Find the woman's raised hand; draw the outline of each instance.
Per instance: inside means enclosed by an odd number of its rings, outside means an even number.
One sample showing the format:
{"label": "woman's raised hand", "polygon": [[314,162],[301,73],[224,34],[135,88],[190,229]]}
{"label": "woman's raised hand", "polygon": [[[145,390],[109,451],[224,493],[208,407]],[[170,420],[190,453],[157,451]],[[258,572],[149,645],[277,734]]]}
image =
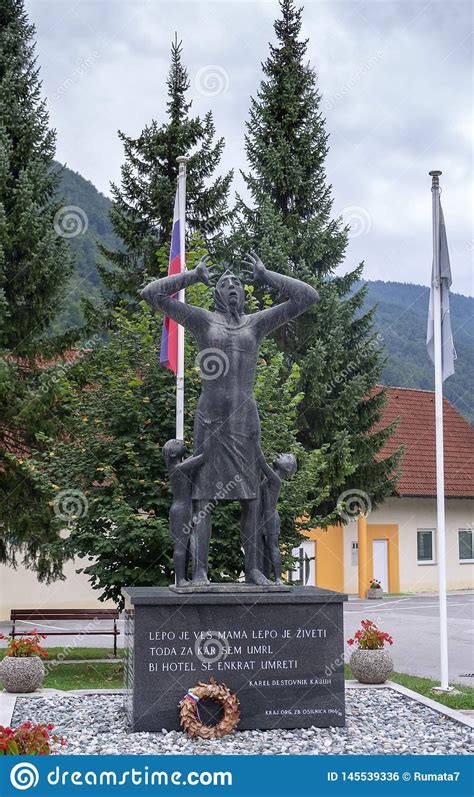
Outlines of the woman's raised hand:
{"label": "woman's raised hand", "polygon": [[201,258],[194,270],[198,274],[200,281],[207,285],[210,285],[211,269],[217,268],[215,264],[214,266],[209,266],[210,257],[207,255]]}
{"label": "woman's raised hand", "polygon": [[266,269],[263,263],[255,252],[252,251],[246,255],[242,262],[246,271],[252,275],[252,280],[255,285],[261,284],[265,284],[266,280]]}

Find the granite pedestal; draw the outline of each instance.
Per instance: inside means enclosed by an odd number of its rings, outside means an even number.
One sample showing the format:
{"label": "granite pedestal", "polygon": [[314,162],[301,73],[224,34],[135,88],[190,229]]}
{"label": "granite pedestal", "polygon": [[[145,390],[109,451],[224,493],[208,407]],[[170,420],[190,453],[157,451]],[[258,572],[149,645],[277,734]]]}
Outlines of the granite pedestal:
{"label": "granite pedestal", "polygon": [[[341,726],[345,725],[343,654],[343,603],[348,596],[314,587],[295,587],[289,592],[227,592],[181,594],[169,588],[133,587],[123,589],[125,600],[125,706],[132,731],[155,731],[180,729],[177,704],[199,680],[208,682],[211,675],[238,694],[241,706],[239,730]],[[211,723],[218,710],[214,704],[208,706],[201,704],[202,721]]]}

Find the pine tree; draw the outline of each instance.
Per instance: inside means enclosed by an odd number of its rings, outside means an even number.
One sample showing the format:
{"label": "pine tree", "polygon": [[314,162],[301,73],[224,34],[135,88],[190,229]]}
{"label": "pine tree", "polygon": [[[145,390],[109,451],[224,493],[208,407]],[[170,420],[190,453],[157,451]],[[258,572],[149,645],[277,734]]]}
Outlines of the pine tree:
{"label": "pine tree", "polygon": [[34,51],[34,26],[29,24],[22,0],[3,0],[0,6],[0,315],[0,561],[13,563],[17,553],[21,552],[27,565],[34,567],[43,575],[58,569],[48,554],[50,513],[42,499],[41,490],[34,485],[26,461],[38,433],[54,423],[48,412],[48,391],[38,392],[42,378],[41,359],[49,326],[61,307],[61,297],[71,270],[71,266],[67,244],[57,231],[59,206],[55,198],[58,174],[53,164],[55,133],[48,126],[48,117],[45,101],[41,99],[41,84]]}
{"label": "pine tree", "polygon": [[[178,171],[177,156],[189,156],[187,167],[186,222],[189,233],[198,232],[203,236],[208,250],[213,251],[217,239],[231,216],[227,208],[227,199],[233,172],[212,179],[225,145],[222,138],[214,142],[215,130],[212,113],[208,112],[202,119],[190,117],[191,102],[185,98],[190,85],[187,71],[182,62],[182,44],[175,39],[171,48],[171,65],[167,81],[167,121],[160,125],[153,120],[136,139],[119,132],[125,153],[125,161],[121,171],[121,185],[112,185],[113,204],[111,219],[114,230],[125,246],[121,251],[113,251],[99,247],[111,266],[101,266],[100,273],[108,291],[104,296],[104,303],[109,315],[121,301],[132,310],[137,308],[139,290],[145,280],[157,276],[158,263],[155,252],[170,238]],[[89,308],[89,318],[96,313]]]}
{"label": "pine tree", "polygon": [[343,493],[360,490],[367,494],[365,505],[374,507],[391,492],[397,456],[379,462],[377,456],[392,429],[373,434],[372,427],[379,418],[384,401],[383,392],[376,395],[373,389],[381,375],[383,355],[373,328],[373,310],[364,310],[365,289],[355,287],[361,278],[363,263],[344,277],[335,276],[335,270],[344,260],[348,231],[332,216],[332,197],[325,170],[328,141],[315,72],[306,62],[307,41],[300,40],[302,9],[296,8],[293,0],[280,0],[281,16],[274,24],[277,43],[270,46],[270,55],[262,66],[264,75],[256,99],[252,99],[245,143],[250,170],[244,176],[253,203],[247,204],[239,197],[238,218],[230,244],[242,251],[254,247],[269,268],[293,275],[314,285],[320,293],[321,302],[279,333],[276,339],[290,362],[297,362],[301,370],[300,388],[304,394],[299,417],[300,440],[309,451],[327,446],[324,479],[330,486],[330,494],[320,505],[313,518],[321,524],[327,523]]}

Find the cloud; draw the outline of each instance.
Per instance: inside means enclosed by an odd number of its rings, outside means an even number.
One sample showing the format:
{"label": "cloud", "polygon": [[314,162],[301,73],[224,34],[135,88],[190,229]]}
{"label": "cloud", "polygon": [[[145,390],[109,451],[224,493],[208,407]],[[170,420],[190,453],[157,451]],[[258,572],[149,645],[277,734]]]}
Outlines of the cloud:
{"label": "cloud", "polygon": [[[317,72],[330,147],[326,168],[333,190],[335,215],[360,207],[370,222],[360,234],[351,236],[343,271],[365,259],[365,278],[429,283],[431,265],[431,201],[429,169],[442,168],[443,201],[452,261],[454,291],[472,293],[472,233],[470,227],[470,186],[472,125],[470,87],[470,8],[466,2],[328,2],[305,2],[303,35],[309,39],[308,56]],[[116,130],[135,136],[153,118],[163,121],[166,107],[165,82],[169,64],[169,46],[176,30],[184,44],[184,60],[189,70],[194,113],[202,114],[212,108],[218,133],[227,139],[221,170],[235,169],[235,190],[245,190],[237,170],[246,167],[243,141],[250,96],[255,96],[261,77],[261,62],[268,56],[268,42],[273,39],[273,21],[278,12],[277,1],[161,2],[154,0],[94,0],[27,0],[26,8],[37,29],[37,50],[52,123],[57,129],[57,157],[108,193],[110,181],[119,181],[123,154]],[[201,83],[213,67],[215,83]]]}

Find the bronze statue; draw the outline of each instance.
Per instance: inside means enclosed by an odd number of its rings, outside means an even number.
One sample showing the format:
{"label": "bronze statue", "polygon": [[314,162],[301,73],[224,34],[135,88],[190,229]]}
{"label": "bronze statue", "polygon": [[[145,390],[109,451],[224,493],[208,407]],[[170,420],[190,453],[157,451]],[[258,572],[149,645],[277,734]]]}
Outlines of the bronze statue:
{"label": "bronze statue", "polygon": [[245,579],[247,583],[262,585],[270,583],[259,568],[259,486],[261,481],[260,422],[253,391],[258,352],[261,341],[279,327],[302,313],[318,301],[318,294],[312,287],[301,281],[266,269],[256,253],[246,255],[245,265],[252,270],[254,285],[265,285],[278,291],[287,298],[282,303],[251,314],[244,314],[245,293],[240,279],[228,270],[217,281],[214,297],[214,312],[180,302],[172,295],[198,282],[210,284],[210,270],[204,257],[194,269],[157,280],[146,286],[141,295],[149,304],[184,326],[196,339],[202,380],[202,390],[196,410],[194,430],[194,451],[197,456],[202,450],[205,434],[210,434],[209,452],[192,476],[193,515],[195,519],[193,554],[193,585],[208,585],[208,552],[211,533],[212,505],[217,500],[239,500],[241,504],[241,537],[245,555]]}

